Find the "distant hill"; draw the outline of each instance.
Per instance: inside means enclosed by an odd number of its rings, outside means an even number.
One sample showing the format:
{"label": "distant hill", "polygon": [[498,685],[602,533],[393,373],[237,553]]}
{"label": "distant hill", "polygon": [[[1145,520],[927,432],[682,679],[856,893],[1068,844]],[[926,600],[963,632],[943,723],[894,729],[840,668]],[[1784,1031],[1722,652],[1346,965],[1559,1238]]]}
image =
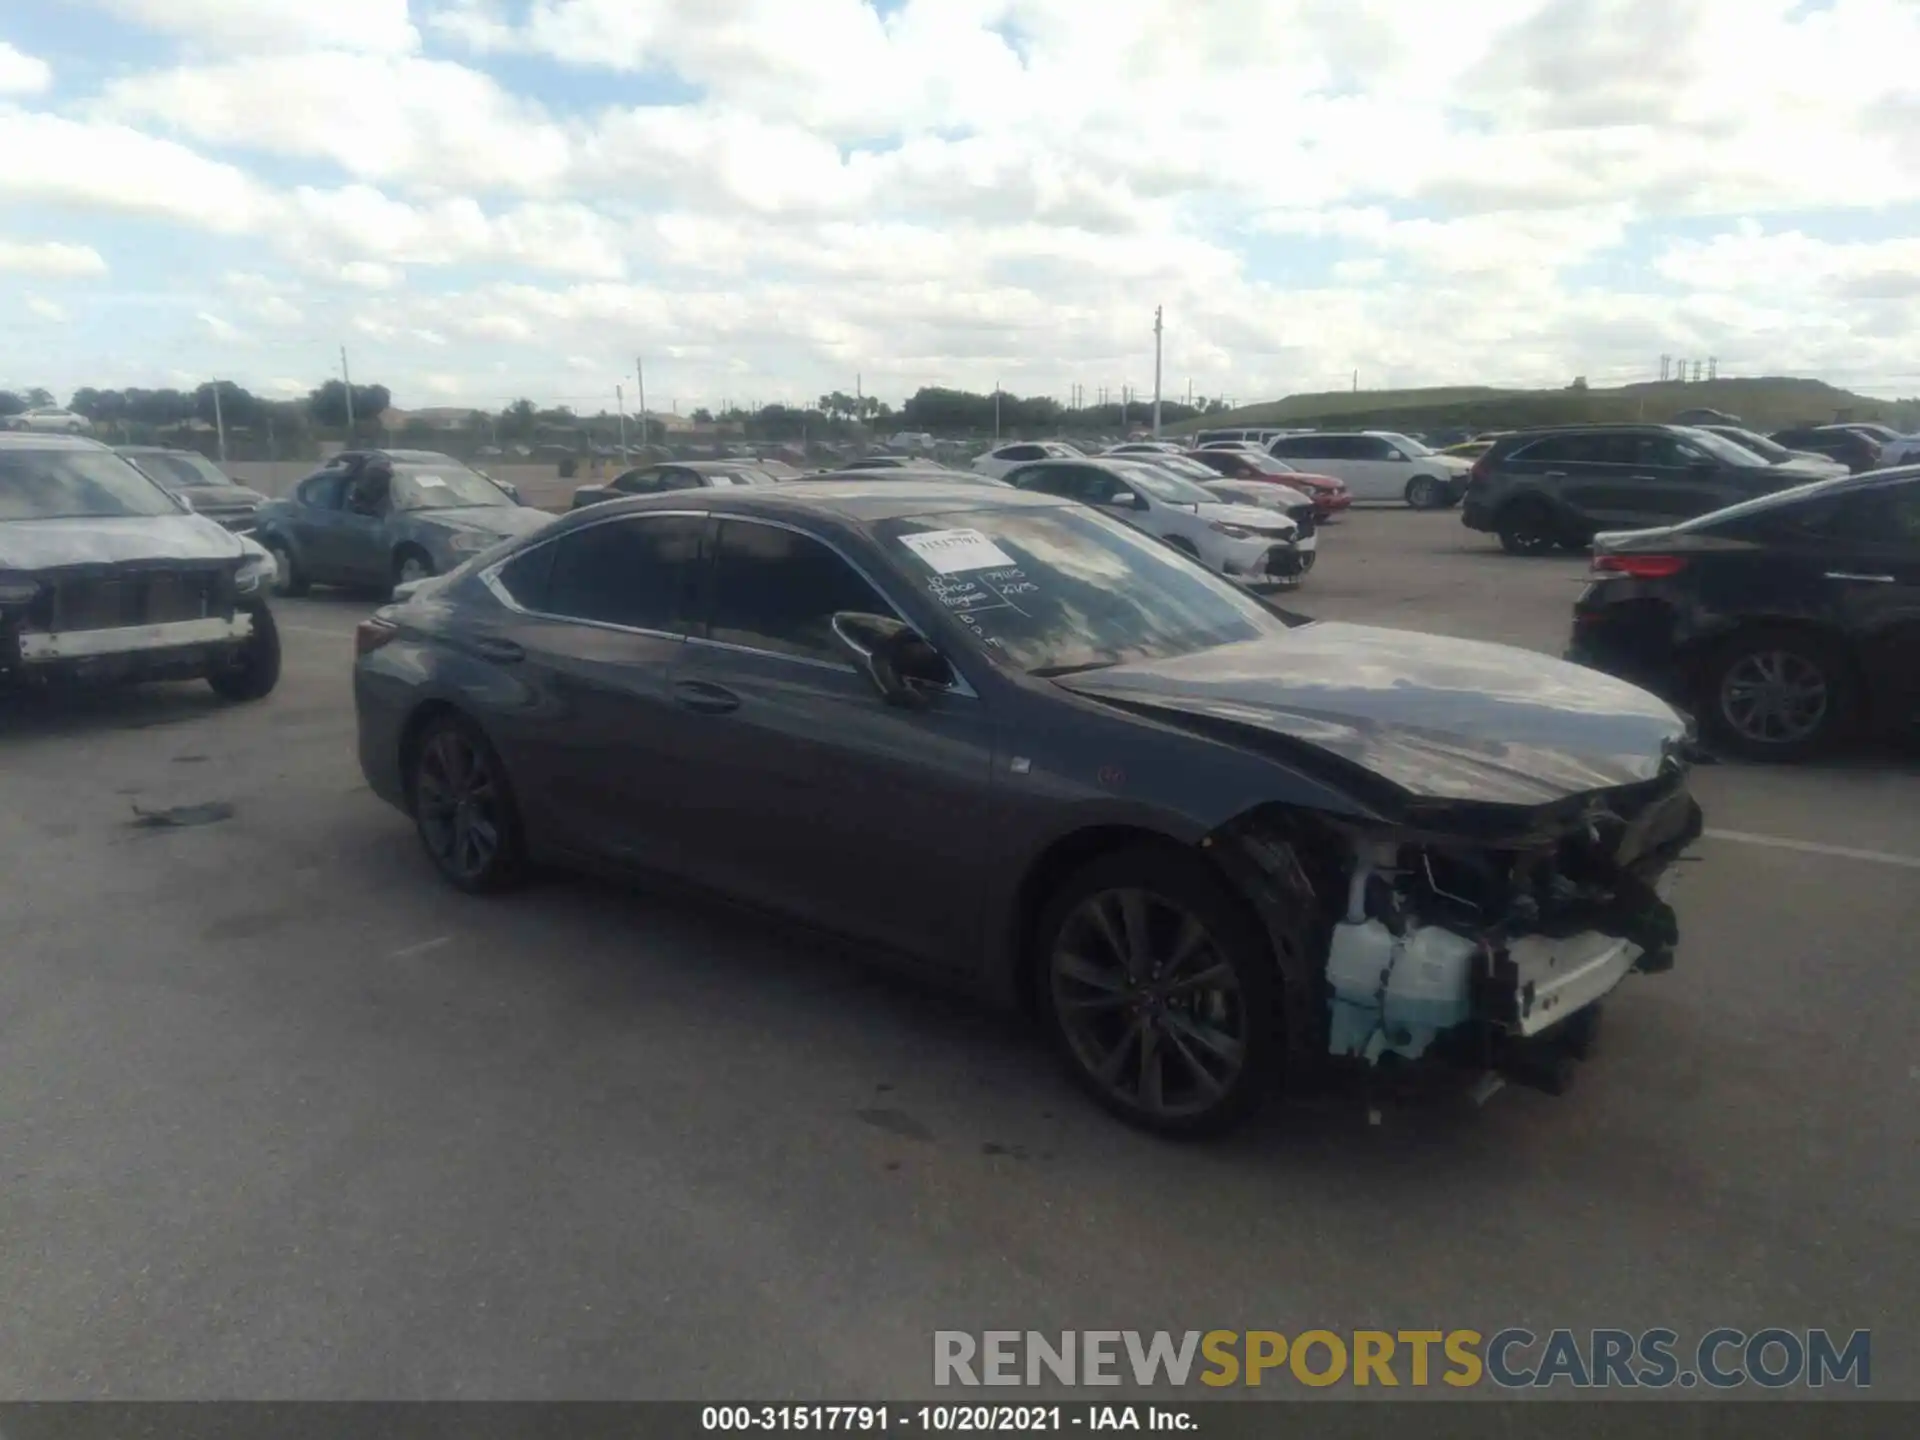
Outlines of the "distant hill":
{"label": "distant hill", "polygon": [[1492,429],[1599,421],[1667,421],[1684,409],[1709,408],[1736,415],[1755,429],[1770,430],[1800,423],[1828,423],[1838,420],[1875,420],[1910,428],[1920,424],[1920,402],[1879,400],[1845,391],[1816,380],[1780,377],[1644,383],[1616,387],[1528,390],[1470,387],[1298,394],[1166,427],[1168,434],[1244,425],[1332,426],[1405,430]]}

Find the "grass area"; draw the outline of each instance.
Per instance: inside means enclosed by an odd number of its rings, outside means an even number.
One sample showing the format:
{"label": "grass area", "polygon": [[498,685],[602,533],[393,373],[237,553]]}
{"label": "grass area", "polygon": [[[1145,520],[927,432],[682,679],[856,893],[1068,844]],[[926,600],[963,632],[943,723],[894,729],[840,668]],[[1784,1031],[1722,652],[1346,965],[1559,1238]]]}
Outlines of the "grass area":
{"label": "grass area", "polygon": [[1696,383],[1648,382],[1613,388],[1526,390],[1470,387],[1298,394],[1167,427],[1169,434],[1244,425],[1289,425],[1413,430],[1507,428],[1581,422],[1665,422],[1684,409],[1709,408],[1736,415],[1755,429],[1768,430],[1801,423],[1826,423],[1838,420],[1879,420],[1907,429],[1920,424],[1920,401],[1886,401],[1854,394],[1815,380],[1781,377],[1704,380]]}

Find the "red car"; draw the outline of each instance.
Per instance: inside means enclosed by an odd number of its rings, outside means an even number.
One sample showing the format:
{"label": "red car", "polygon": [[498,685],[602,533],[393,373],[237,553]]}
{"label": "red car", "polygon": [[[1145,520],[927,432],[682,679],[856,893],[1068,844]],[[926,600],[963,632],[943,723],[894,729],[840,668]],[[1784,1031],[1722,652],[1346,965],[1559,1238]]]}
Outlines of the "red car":
{"label": "red car", "polygon": [[1352,504],[1352,498],[1345,483],[1337,478],[1300,472],[1277,458],[1242,451],[1201,449],[1189,452],[1187,456],[1230,478],[1284,484],[1308,495],[1314,502],[1317,520],[1323,523]]}

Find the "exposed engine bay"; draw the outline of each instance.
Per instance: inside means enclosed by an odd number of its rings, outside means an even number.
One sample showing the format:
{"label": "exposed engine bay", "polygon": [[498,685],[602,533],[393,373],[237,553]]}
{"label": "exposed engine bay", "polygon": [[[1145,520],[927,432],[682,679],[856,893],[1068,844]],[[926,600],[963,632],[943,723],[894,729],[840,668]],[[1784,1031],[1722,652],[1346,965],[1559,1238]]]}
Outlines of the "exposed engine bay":
{"label": "exposed engine bay", "polygon": [[1329,918],[1324,976],[1326,1053],[1377,1067],[1444,1055],[1557,1091],[1566,1047],[1580,1054],[1601,1000],[1629,974],[1670,970],[1678,937],[1677,915],[1667,900],[1675,860],[1701,834],[1702,816],[1680,773],[1656,782],[1593,795],[1508,828],[1483,812],[1469,825],[1444,824],[1461,816],[1435,814],[1417,828],[1384,832],[1338,827],[1336,836],[1285,834],[1258,822],[1237,836],[1245,854],[1282,890],[1311,891],[1316,910]]}
{"label": "exposed engine bay", "polygon": [[1699,809],[1681,785],[1672,785],[1629,818],[1605,803],[1590,804],[1579,825],[1558,839],[1520,849],[1478,849],[1435,841],[1359,840],[1353,849],[1343,916],[1333,927],[1327,962],[1330,1053],[1378,1064],[1389,1055],[1418,1060],[1443,1036],[1476,1022],[1488,1034],[1526,1041],[1573,1020],[1631,973],[1671,969],[1679,928],[1666,896],[1675,857],[1700,833]]}

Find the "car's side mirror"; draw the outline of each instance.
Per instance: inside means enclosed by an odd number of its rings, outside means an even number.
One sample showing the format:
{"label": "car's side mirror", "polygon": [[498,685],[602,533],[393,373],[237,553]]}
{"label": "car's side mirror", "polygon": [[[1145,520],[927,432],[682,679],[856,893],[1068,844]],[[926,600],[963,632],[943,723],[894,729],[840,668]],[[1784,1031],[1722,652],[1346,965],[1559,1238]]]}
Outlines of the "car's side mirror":
{"label": "car's side mirror", "polygon": [[925,708],[928,696],[912,682],[934,684],[947,683],[951,673],[944,658],[920,634],[896,618],[861,612],[844,611],[835,613],[831,623],[836,639],[848,650],[887,703],[905,708]]}
{"label": "car's side mirror", "polygon": [[196,508],[191,498],[183,494],[169,492],[176,504],[186,513],[196,513]]}
{"label": "car's side mirror", "polygon": [[1129,491],[1117,491],[1108,499],[1107,504],[1119,508],[1138,510],[1145,510],[1149,508],[1147,502],[1142,498]]}

